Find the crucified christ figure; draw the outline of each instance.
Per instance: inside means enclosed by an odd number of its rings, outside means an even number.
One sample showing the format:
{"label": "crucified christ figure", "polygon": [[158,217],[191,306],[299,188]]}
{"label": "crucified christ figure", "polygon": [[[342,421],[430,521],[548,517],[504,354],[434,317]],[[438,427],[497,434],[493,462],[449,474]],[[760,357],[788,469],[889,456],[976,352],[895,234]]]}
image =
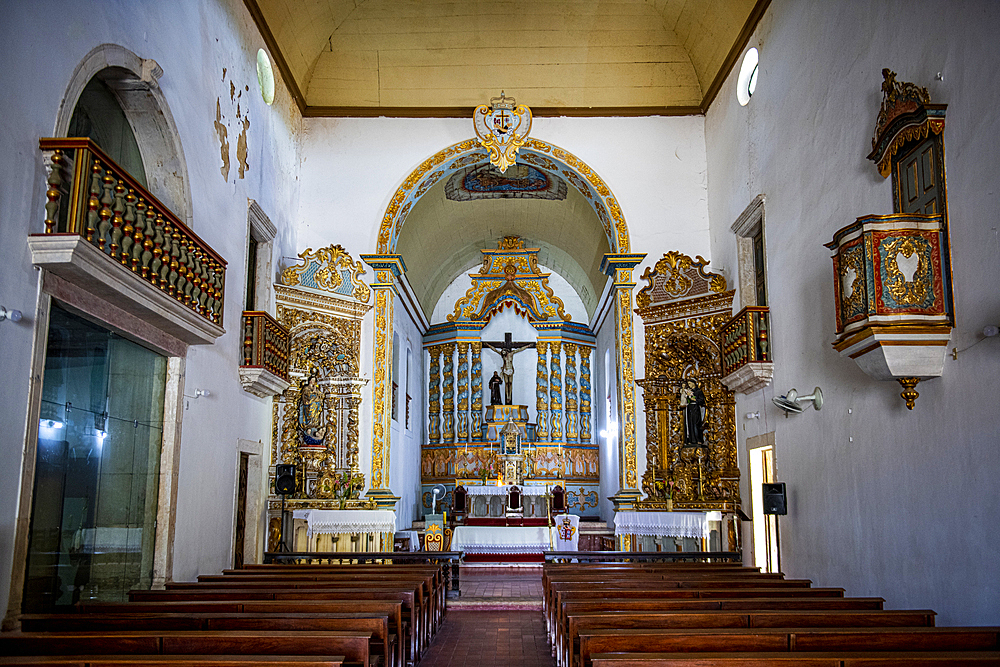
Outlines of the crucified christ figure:
{"label": "crucified christ figure", "polygon": [[513,405],[513,400],[512,393],[513,387],[512,383],[514,371],[513,357],[517,352],[530,347],[535,347],[535,342],[512,342],[512,336],[509,332],[505,334],[505,341],[483,341],[483,345],[494,351],[501,356],[502,364],[501,373],[504,383],[505,405]]}

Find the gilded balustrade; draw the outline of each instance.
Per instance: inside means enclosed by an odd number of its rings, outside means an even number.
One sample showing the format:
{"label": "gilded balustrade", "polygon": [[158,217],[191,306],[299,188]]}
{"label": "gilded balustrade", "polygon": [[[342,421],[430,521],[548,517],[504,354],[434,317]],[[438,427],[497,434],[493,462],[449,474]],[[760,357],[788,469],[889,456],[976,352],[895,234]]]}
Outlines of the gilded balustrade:
{"label": "gilded balustrade", "polygon": [[285,382],[289,381],[290,334],[289,330],[264,311],[244,311],[242,315],[243,327],[243,360],[241,368],[261,368],[269,371]]}
{"label": "gilded balustrade", "polygon": [[222,325],[226,261],[88,138],[44,138],[39,140],[40,149],[49,154],[44,226],[45,235],[76,234],[155,288],[217,325]]}
{"label": "gilded balustrade", "polygon": [[772,362],[769,340],[769,308],[762,306],[748,306],[742,310],[721,328],[721,365],[723,378],[752,362]]}

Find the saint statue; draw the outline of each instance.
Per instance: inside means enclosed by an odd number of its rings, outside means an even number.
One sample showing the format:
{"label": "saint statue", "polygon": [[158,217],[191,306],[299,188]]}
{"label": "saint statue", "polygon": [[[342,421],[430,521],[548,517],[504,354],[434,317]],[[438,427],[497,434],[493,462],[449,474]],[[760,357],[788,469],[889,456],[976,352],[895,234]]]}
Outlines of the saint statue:
{"label": "saint statue", "polygon": [[705,394],[693,380],[687,380],[682,387],[680,392],[681,398],[680,403],[684,410],[684,417],[685,445],[703,445],[703,424],[706,408]]}
{"label": "saint statue", "polygon": [[488,383],[490,390],[490,405],[497,405],[501,404],[501,400],[500,387],[503,383],[496,370]]}
{"label": "saint statue", "polygon": [[303,443],[308,446],[318,446],[323,444],[326,431],[324,403],[324,393],[319,384],[319,371],[315,367],[311,372],[308,379],[302,387],[300,393],[298,410],[299,414],[298,425],[303,438]]}

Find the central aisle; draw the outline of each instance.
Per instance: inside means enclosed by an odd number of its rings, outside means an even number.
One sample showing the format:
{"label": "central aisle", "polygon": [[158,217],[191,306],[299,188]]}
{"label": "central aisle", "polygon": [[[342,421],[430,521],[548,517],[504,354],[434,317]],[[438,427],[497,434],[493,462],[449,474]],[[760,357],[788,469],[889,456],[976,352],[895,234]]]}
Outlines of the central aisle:
{"label": "central aisle", "polygon": [[497,568],[463,567],[461,573],[461,597],[457,600],[450,600],[446,619],[418,667],[463,667],[467,665],[478,667],[554,667],[556,661],[552,657],[541,609],[541,566]]}

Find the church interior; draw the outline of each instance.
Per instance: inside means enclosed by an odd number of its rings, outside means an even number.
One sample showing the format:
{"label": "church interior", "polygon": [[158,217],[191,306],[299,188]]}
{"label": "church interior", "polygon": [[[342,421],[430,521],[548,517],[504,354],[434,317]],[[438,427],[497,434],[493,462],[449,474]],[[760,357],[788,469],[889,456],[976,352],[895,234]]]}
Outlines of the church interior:
{"label": "church interior", "polygon": [[[3,468],[0,487],[0,642],[33,614],[167,599],[181,582],[316,554],[355,554],[422,554],[426,560],[384,567],[420,580],[421,591],[396,623],[400,644],[369,664],[467,664],[438,644],[482,632],[517,664],[537,664],[507,637],[535,637],[545,666],[676,664],[616,661],[563,615],[561,586],[657,573],[671,552],[709,563],[674,562],[666,577],[735,577],[734,570],[885,601],[885,610],[932,610],[931,626],[1000,626],[1000,531],[990,527],[1000,512],[1000,299],[998,215],[1000,53],[989,47],[1000,24],[1000,5],[986,0],[581,0],[441,2],[437,0],[211,0],[57,3],[4,2],[0,179],[0,330],[7,380],[0,385]],[[632,553],[632,562],[598,571],[550,557],[563,551]],[[1000,633],[993,629],[981,660],[1000,662]]]}

